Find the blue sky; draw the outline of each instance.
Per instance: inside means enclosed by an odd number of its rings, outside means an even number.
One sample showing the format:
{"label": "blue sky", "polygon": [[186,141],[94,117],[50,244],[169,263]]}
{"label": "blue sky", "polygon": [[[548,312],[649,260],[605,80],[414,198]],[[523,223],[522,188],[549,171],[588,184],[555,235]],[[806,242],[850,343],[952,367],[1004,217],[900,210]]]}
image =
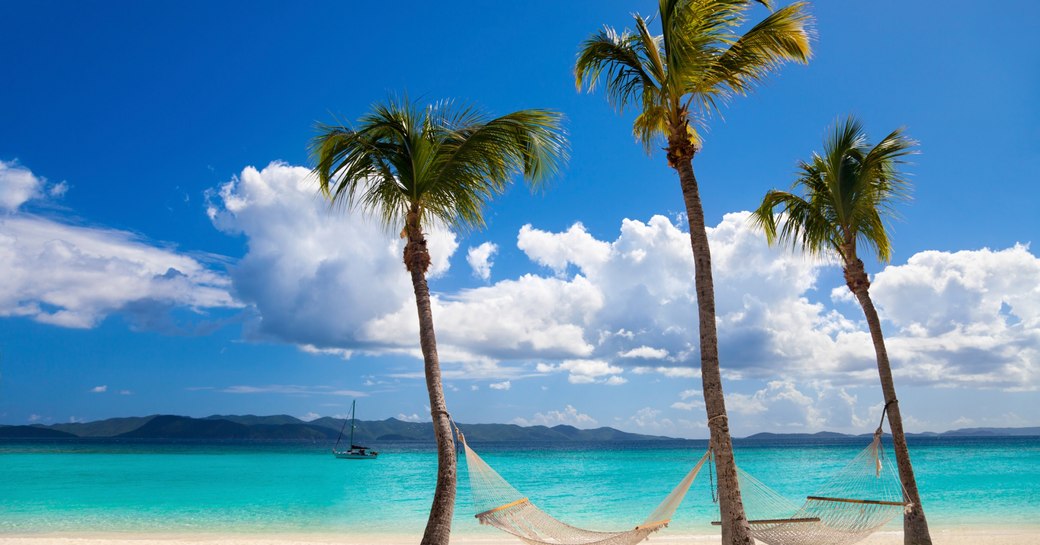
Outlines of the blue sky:
{"label": "blue sky", "polygon": [[[306,148],[316,122],[357,119],[375,102],[401,92],[427,102],[449,97],[500,114],[527,107],[555,108],[566,115],[573,159],[547,192],[533,195],[519,185],[490,206],[488,230],[467,234],[433,232],[435,309],[449,408],[461,422],[569,423],[692,437],[706,436],[693,337],[696,326],[678,183],[660,152],[648,157],[630,135],[631,114],[615,115],[602,96],[576,93],[571,69],[578,44],[602,25],[628,26],[631,12],[652,13],[654,1],[596,2],[309,3],[239,2],[41,2],[0,4],[0,59],[0,276],[0,423],[59,422],[156,413],[342,415],[358,397],[361,418],[428,419],[410,290],[395,239],[358,217],[330,209],[315,196]],[[749,97],[736,99],[709,123],[704,150],[695,159],[716,261],[722,358],[733,431],[867,431],[879,415],[881,397],[860,309],[846,296],[838,268],[766,247],[740,213],[755,207],[766,189],[789,186],[796,162],[820,147],[825,128],[837,118],[855,113],[876,138],[901,125],[922,145],[912,167],[915,200],[901,207],[891,264],[870,263],[908,428],[917,431],[973,426],[1040,425],[1040,268],[1035,181],[1040,125],[1040,57],[1032,36],[1040,8],[1025,0],[1005,3],[1001,21],[987,24],[976,3],[815,2],[815,55],[809,66],[789,65]]]}

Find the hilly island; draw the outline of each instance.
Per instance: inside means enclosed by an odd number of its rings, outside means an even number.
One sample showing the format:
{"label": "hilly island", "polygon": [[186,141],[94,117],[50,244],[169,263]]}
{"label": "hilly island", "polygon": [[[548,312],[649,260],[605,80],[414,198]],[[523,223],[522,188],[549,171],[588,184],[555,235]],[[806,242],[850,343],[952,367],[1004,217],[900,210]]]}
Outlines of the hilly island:
{"label": "hilly island", "polygon": [[[183,440],[243,440],[322,441],[335,440],[345,426],[346,420],[330,417],[306,421],[287,415],[258,416],[252,415],[214,415],[202,418],[172,415],[152,415],[141,417],[113,418],[91,422],[0,426],[0,439],[52,439],[101,438]],[[514,424],[458,424],[470,441],[484,442],[497,441],[554,442],[658,441],[675,439],[670,437],[629,433],[609,427],[582,429],[567,425],[547,426],[522,426]],[[411,422],[390,418],[376,421],[357,421],[354,433],[357,442],[434,441],[432,426],[427,422]],[[917,437],[965,437],[1040,436],[1040,427],[1022,428],[965,428],[938,433],[932,432],[908,434]],[[758,433],[740,440],[750,442],[766,442],[796,440],[822,440],[858,437],[854,435],[831,432],[821,432],[813,434]]]}

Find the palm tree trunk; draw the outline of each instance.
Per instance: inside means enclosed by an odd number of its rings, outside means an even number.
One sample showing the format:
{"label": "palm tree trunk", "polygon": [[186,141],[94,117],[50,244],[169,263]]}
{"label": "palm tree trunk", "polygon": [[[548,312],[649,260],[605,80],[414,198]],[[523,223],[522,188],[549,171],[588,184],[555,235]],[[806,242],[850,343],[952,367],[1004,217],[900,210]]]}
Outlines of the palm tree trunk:
{"label": "palm tree trunk", "polygon": [[688,218],[691,244],[695,265],[695,283],[698,306],[702,385],[710,434],[710,446],[715,456],[717,472],[722,535],[722,545],[749,545],[755,543],[751,535],[741,496],[729,430],[720,372],[713,283],[710,251],[705,225],[704,216],[692,163],[692,153],[687,157],[678,158],[672,165],[679,175]]}
{"label": "palm tree trunk", "polygon": [[455,501],[457,477],[457,467],[454,444],[442,386],[429,290],[425,274],[430,261],[425,240],[418,225],[417,216],[409,213],[408,241],[405,251],[405,262],[411,275],[417,305],[420,334],[420,345],[424,360],[424,366],[432,419],[437,446],[438,470],[434,497],[421,545],[449,545]]}
{"label": "palm tree trunk", "polygon": [[908,450],[889,360],[878,315],[869,295],[869,282],[862,263],[853,253],[847,253],[852,261],[845,269],[846,281],[858,300],[864,312],[875,350],[880,379],[892,434],[897,466],[906,501],[911,503],[910,509],[904,514],[904,545],[931,545],[931,538],[916,482]]}

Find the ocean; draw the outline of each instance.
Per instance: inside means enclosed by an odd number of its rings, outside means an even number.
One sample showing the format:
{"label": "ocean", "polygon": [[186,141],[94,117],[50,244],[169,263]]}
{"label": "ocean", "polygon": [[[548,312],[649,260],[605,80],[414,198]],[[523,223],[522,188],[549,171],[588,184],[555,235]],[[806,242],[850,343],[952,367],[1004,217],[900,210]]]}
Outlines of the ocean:
{"label": "ocean", "polygon": [[[436,458],[431,444],[391,443],[370,445],[382,453],[377,460],[335,460],[327,444],[261,443],[134,442],[86,439],[73,441],[0,441],[0,533],[12,534],[109,532],[224,533],[421,534],[435,484]],[[537,444],[471,444],[502,475],[541,508],[566,522],[593,529],[626,529],[640,523],[704,453],[706,441]],[[916,438],[911,441],[911,453],[928,520],[935,527],[1040,526],[1040,438]],[[867,439],[738,443],[735,454],[741,467],[797,504],[866,446]],[[702,471],[667,531],[710,534],[718,530],[709,523],[717,518],[708,474]],[[454,532],[478,534],[495,532],[477,525],[470,499],[464,457],[460,455],[460,477]]]}

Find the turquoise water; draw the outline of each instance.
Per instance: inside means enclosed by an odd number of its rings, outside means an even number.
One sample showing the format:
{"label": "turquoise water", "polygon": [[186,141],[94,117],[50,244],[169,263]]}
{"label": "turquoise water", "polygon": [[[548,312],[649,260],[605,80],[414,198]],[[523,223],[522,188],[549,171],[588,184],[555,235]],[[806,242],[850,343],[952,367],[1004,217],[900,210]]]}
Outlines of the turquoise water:
{"label": "turquoise water", "polygon": [[[376,460],[336,460],[322,444],[176,444],[95,442],[0,443],[0,533],[79,532],[405,533],[421,533],[434,488],[436,461],[431,445],[374,444],[383,454]],[[579,527],[626,528],[641,522],[704,452],[703,441],[644,444],[591,444],[559,446],[502,444],[473,445],[503,476],[545,510]],[[1040,525],[1040,439],[1034,438],[920,440],[910,446],[927,515],[934,526]],[[862,441],[840,441],[821,444],[737,445],[737,458],[743,468],[794,501],[810,493],[865,446]],[[702,472],[672,523],[673,532],[712,533],[713,510],[708,475]],[[476,524],[462,467],[455,530],[463,533],[490,532]]]}

